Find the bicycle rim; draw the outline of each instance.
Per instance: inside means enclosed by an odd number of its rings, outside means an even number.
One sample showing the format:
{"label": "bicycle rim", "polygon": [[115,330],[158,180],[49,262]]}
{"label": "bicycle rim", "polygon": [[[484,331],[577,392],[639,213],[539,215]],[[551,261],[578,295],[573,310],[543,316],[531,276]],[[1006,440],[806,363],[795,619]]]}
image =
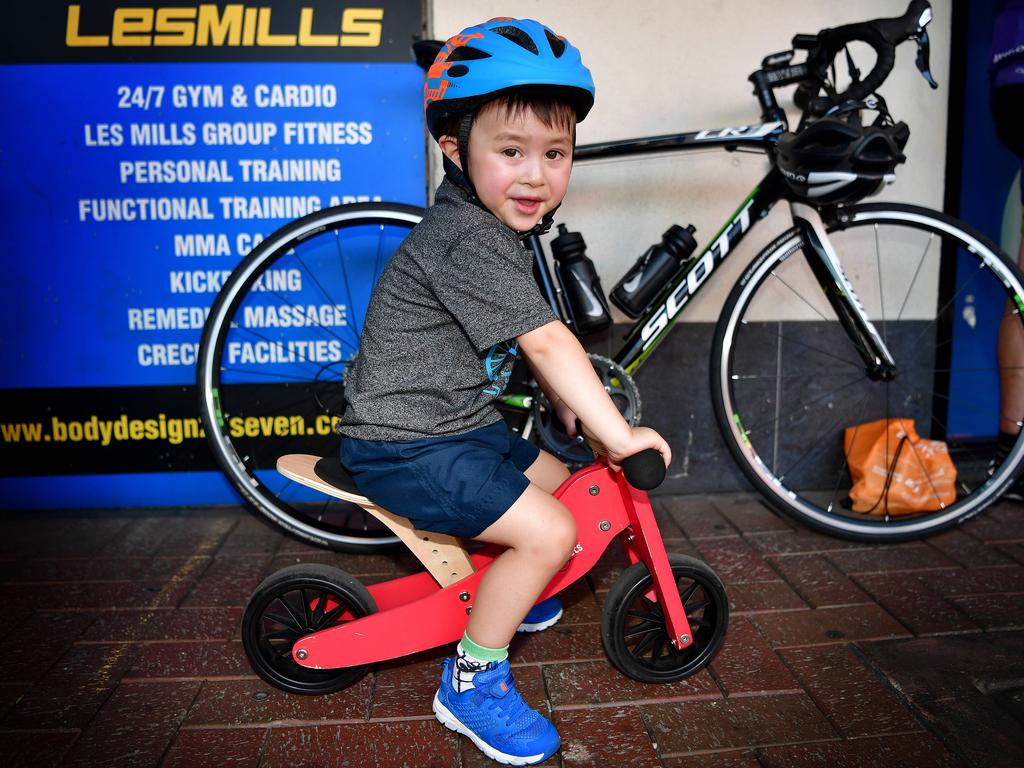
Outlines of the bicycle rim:
{"label": "bicycle rim", "polygon": [[[995,502],[1016,475],[1024,450],[1022,437],[1004,458],[995,450],[999,421],[997,338],[1003,320],[1021,332],[1021,275],[1003,252],[973,230],[943,214],[912,206],[876,204],[842,209],[828,225],[829,236],[858,297],[894,357],[898,373],[892,381],[873,381],[803,257],[801,235],[790,229],[759,254],[730,295],[717,328],[712,363],[712,388],[720,429],[745,475],[773,507],[819,530],[854,540],[894,541],[921,537],[957,524]],[[955,498],[941,498],[932,485],[928,510],[896,513],[888,509],[888,496],[881,497],[872,512],[854,512],[850,494],[852,482],[842,443],[848,427],[854,440],[858,425],[884,418],[912,419],[920,438],[945,441],[956,469]]]}
{"label": "bicycle rim", "polygon": [[276,458],[289,453],[337,455],[341,437],[334,431],[344,409],[344,379],[346,368],[357,352],[362,324],[373,287],[397,246],[422,217],[423,209],[395,204],[355,204],[323,210],[292,223],[268,236],[233,272],[218,295],[204,328],[197,372],[204,426],[216,459],[233,485],[262,513],[292,533],[312,543],[342,551],[367,551],[397,543],[390,531],[361,508],[297,484],[276,472]]}

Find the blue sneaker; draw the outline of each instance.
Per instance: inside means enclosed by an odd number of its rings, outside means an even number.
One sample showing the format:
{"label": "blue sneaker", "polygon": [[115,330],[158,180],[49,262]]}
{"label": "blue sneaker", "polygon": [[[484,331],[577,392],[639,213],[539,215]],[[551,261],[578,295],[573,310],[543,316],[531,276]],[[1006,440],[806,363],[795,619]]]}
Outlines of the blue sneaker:
{"label": "blue sneaker", "polygon": [[437,719],[448,728],[470,738],[487,757],[502,764],[519,766],[536,764],[545,761],[560,748],[560,739],[554,726],[545,718],[527,705],[518,692],[507,660],[489,665],[484,671],[476,672],[473,678],[474,688],[458,693],[452,686],[453,658],[446,658],[442,663],[441,685],[433,700],[433,710]]}
{"label": "blue sneaker", "polygon": [[516,631],[521,632],[534,632],[543,630],[555,624],[563,614],[563,607],[560,601],[555,597],[551,597],[535,605],[524,618]]}

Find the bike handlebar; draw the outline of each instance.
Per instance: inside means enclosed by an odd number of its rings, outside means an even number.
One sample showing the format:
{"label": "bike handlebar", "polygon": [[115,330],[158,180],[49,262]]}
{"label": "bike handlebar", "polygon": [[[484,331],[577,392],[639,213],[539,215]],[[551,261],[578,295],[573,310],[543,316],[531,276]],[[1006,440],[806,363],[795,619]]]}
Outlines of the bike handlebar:
{"label": "bike handlebar", "polygon": [[666,474],[666,467],[660,453],[653,449],[646,449],[623,460],[622,469],[629,484],[640,490],[651,490],[657,487],[664,481]]}
{"label": "bike handlebar", "polygon": [[[810,48],[807,64],[813,79],[800,84],[794,97],[798,106],[815,116],[821,116],[835,104],[847,101],[859,101],[878,89],[894,67],[896,47],[910,38],[916,38],[925,53],[919,55],[918,66],[931,85],[935,87],[927,68],[927,36],[924,29],[932,17],[930,3],[926,0],[911,0],[906,12],[899,17],[855,23],[822,30],[815,37],[813,48],[810,42],[812,36],[798,34],[793,41],[794,47]],[[866,77],[833,97],[818,97],[817,93],[826,77],[827,70],[834,58],[852,41],[860,41],[867,44],[875,51],[877,58],[873,67]]]}

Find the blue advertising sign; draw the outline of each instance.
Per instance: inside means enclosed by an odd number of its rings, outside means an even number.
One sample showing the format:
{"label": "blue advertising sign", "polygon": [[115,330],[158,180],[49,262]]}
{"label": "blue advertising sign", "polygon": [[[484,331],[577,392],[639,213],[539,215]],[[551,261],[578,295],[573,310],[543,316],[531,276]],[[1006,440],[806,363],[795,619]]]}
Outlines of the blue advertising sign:
{"label": "blue advertising sign", "polygon": [[54,4],[17,12],[17,21],[57,27],[51,46],[19,44],[17,30],[8,30],[0,81],[9,118],[0,125],[0,192],[8,240],[0,292],[0,320],[5,328],[0,421],[5,458],[0,487],[7,508],[232,503],[238,499],[214,467],[198,422],[195,365],[203,324],[219,288],[241,258],[273,231],[303,215],[341,203],[382,200],[424,205],[426,188],[421,74],[408,49],[421,24],[420,3],[404,1],[349,8],[343,3],[206,4],[174,9],[144,3]]}

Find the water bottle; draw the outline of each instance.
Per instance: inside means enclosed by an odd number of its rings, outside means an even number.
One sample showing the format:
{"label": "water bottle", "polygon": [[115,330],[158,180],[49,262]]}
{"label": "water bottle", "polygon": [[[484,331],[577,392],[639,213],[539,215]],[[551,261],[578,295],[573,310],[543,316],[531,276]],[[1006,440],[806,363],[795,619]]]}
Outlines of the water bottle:
{"label": "water bottle", "polygon": [[689,225],[685,228],[674,224],[663,235],[661,242],[650,247],[616,285],[610,295],[613,302],[624,312],[632,318],[638,317],[665,286],[669,279],[677,272],[684,261],[691,257],[697,246],[694,236],[695,226]]}
{"label": "water bottle", "polygon": [[605,329],[611,324],[612,320],[593,262],[585,255],[585,245],[582,235],[577,232],[569,232],[564,224],[558,224],[558,236],[552,240],[551,247],[570,322],[579,336]]}

